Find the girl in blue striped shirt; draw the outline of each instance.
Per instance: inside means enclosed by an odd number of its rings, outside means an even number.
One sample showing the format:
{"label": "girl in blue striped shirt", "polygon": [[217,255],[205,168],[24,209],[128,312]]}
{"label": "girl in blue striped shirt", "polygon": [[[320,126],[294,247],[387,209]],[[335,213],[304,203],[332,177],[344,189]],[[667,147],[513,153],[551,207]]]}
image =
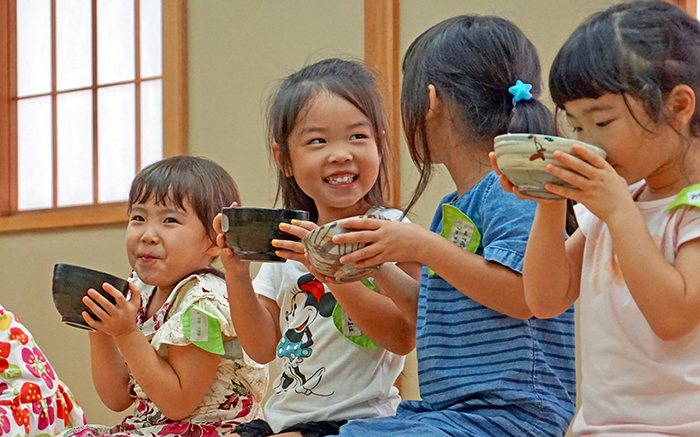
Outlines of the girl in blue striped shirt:
{"label": "girl in blue striped shirt", "polygon": [[403,401],[395,417],[353,421],[340,428],[340,436],[386,435],[391,436],[564,436],[575,409],[574,321],[572,308],[550,321],[535,319],[525,303],[521,273],[526,244],[536,205],[502,190],[487,158],[495,136],[508,132],[553,133],[553,114],[539,101],[541,72],[535,47],[516,26],[501,17],[468,15],[451,18],[432,27],[413,42],[404,58],[401,112],[411,155],[422,174],[409,210],[428,184],[433,163],[444,163],[456,185],[456,191],[446,196],[439,205],[429,231],[415,224],[365,219],[348,219],[342,224],[360,231],[335,237],[336,242],[363,242],[371,245],[345,257],[344,262],[367,266],[386,262],[418,261],[424,265],[420,284],[404,281],[385,291],[416,322],[418,367],[421,401]]}

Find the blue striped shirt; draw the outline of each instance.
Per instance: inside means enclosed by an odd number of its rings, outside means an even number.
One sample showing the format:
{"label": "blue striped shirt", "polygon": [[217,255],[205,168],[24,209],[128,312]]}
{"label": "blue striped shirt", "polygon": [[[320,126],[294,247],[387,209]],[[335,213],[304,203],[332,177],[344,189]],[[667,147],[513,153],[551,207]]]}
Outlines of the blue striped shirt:
{"label": "blue striped shirt", "polygon": [[[418,307],[417,334],[418,372],[422,401],[402,401],[395,417],[352,421],[340,428],[340,436],[487,436],[491,437],[564,436],[575,411],[575,349],[573,308],[558,317],[547,320],[532,319],[522,320],[511,318],[484,306],[466,296],[425,266],[422,273]],[[471,252],[521,273],[525,249],[536,206],[534,202],[520,200],[500,188],[496,174],[492,172],[461,197],[453,193],[444,198],[431,224],[431,230],[448,238]]]}

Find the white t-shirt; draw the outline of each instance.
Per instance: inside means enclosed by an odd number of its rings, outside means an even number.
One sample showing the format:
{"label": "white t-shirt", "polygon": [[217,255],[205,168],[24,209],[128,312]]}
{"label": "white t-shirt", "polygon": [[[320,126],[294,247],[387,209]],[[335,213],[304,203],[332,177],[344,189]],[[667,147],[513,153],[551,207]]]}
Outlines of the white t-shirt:
{"label": "white t-shirt", "polygon": [[[696,329],[682,338],[674,341],[663,341],[656,336],[636,304],[625,282],[614,252],[610,233],[607,226],[582,205],[576,205],[576,212],[580,228],[586,238],[582,270],[579,302],[582,382],[581,387],[582,405],[572,427],[575,436],[679,436],[700,437],[700,329]],[[653,237],[667,261],[673,263],[681,244],[700,237],[700,208],[682,205],[667,212],[663,211],[675,198],[671,198],[636,203]],[[629,188],[635,199],[646,185],[643,181]]]}
{"label": "white t-shirt", "polygon": [[350,420],[394,415],[400,399],[397,388],[392,385],[404,367],[404,358],[379,347],[362,333],[351,321],[325,285],[314,278],[303,264],[289,260],[284,263],[264,263],[253,283],[256,293],[275,300],[281,309],[279,321],[282,338],[278,346],[276,364],[280,374],[274,383],[274,392],[265,406],[265,418],[276,433],[295,424],[316,421]]}

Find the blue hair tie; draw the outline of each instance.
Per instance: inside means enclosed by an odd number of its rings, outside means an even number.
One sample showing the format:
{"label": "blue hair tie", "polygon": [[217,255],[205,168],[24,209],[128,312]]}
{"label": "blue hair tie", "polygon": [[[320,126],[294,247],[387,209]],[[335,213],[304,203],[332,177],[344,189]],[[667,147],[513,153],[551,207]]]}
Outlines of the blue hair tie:
{"label": "blue hair tie", "polygon": [[513,86],[509,87],[508,91],[514,96],[512,102],[514,107],[520,100],[529,100],[533,97],[530,91],[532,88],[532,84],[525,83],[518,79]]}

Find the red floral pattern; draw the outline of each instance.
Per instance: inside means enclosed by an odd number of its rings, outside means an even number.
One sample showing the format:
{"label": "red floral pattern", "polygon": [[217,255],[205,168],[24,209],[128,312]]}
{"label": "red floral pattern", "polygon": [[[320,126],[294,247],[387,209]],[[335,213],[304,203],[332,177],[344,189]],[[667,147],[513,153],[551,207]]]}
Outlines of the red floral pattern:
{"label": "red floral pattern", "polygon": [[26,348],[22,350],[22,358],[26,364],[26,368],[35,376],[44,380],[49,389],[53,388],[56,376],[52,368],[44,356],[39,349],[35,347],[36,348]]}
{"label": "red floral pattern", "polygon": [[11,313],[0,307],[0,436],[17,437],[44,435],[53,435],[66,429],[86,423],[82,409],[78,406],[67,387],[60,381],[46,358],[37,346],[32,336]]}

